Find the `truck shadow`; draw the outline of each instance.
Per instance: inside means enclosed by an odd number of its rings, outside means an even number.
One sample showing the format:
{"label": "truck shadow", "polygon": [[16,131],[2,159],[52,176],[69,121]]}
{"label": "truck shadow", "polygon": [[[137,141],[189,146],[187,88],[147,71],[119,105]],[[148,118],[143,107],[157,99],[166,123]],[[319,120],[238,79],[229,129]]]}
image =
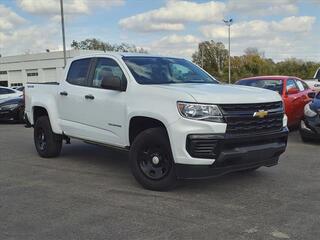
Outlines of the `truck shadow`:
{"label": "truck shadow", "polygon": [[[135,181],[131,173],[129,166],[129,152],[110,148],[77,142],[76,144],[72,143],[71,145],[64,145],[64,147],[60,158],[64,163],[68,162],[73,165],[76,164],[79,171],[91,171],[92,174],[99,175],[108,175],[113,174],[115,178],[128,178],[132,187],[139,189],[143,189]],[[243,173],[232,173],[222,176],[208,179],[194,180],[180,180],[176,188],[173,189],[172,192],[179,191],[177,192],[191,191],[189,190],[196,191],[200,189],[210,189],[221,186],[228,187],[236,187],[237,184],[244,184],[247,182],[252,182],[267,181],[269,168],[260,168],[262,169],[255,172]]]}

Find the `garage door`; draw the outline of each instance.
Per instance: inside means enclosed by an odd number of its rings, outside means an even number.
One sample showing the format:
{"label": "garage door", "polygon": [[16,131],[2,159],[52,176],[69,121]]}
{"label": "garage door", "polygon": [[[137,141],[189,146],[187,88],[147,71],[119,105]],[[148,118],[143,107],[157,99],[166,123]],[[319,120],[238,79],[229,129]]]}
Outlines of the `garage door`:
{"label": "garage door", "polygon": [[22,73],[22,71],[8,71],[8,78],[10,86],[12,85],[10,84],[23,83],[23,78],[24,80]]}
{"label": "garage door", "polygon": [[44,82],[57,82],[57,72],[56,68],[51,68],[49,69],[43,69],[44,75]]}

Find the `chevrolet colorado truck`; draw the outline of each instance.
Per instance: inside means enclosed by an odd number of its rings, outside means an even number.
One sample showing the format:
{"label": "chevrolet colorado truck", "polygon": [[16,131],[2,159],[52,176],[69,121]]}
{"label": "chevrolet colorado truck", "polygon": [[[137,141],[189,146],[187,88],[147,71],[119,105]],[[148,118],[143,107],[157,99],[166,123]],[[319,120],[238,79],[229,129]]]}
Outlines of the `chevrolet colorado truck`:
{"label": "chevrolet colorado truck", "polygon": [[66,67],[64,79],[58,83],[28,83],[25,90],[26,116],[29,126],[34,126],[34,144],[39,155],[45,158],[56,157],[60,154],[63,142],[70,143],[70,138],[80,139],[86,142],[123,149],[129,151],[130,165],[133,175],[143,187],[153,190],[164,190],[174,186],[178,179],[192,179],[213,177],[236,171],[252,171],[263,166],[271,167],[277,164],[279,156],[286,150],[288,130],[282,99],[278,93],[268,90],[243,86],[223,85],[202,69],[188,60],[179,58],[123,53],[102,53],[73,58]]}

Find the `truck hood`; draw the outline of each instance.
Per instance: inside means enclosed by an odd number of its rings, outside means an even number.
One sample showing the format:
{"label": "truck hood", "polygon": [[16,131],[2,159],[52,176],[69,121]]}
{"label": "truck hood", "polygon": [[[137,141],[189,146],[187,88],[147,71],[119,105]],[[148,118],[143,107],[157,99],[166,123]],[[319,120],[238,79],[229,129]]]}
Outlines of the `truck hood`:
{"label": "truck hood", "polygon": [[[193,84],[189,83],[187,84],[176,84],[162,85],[158,85],[158,87],[170,90],[175,90],[179,92],[184,92],[190,95],[194,98],[196,102],[202,103],[223,104],[249,103],[254,103],[273,102],[282,100],[280,95],[276,92],[269,90],[253,87],[234,85],[210,84]],[[184,99],[178,99],[182,101]]]}

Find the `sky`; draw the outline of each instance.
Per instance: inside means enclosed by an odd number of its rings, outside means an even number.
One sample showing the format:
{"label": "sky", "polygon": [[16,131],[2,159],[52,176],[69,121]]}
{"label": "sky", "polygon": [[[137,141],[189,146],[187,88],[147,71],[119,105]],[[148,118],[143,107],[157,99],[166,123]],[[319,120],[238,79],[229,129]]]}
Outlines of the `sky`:
{"label": "sky", "polygon": [[[190,58],[197,48],[199,42],[207,40],[222,41],[228,48],[228,31],[222,20],[231,18],[235,21],[231,27],[231,55],[242,55],[245,49],[249,47],[255,47],[264,52],[266,57],[279,61],[293,57],[309,61],[320,61],[320,49],[319,45],[320,37],[320,0],[217,0],[213,1],[201,0],[184,1],[180,0],[64,0],[66,40],[68,50],[73,39],[79,41],[88,38],[95,38],[112,43],[126,42],[144,48],[152,53]],[[45,50],[56,51],[62,49],[61,25],[59,0],[0,0],[0,55],[5,56],[29,53],[45,52]]]}

